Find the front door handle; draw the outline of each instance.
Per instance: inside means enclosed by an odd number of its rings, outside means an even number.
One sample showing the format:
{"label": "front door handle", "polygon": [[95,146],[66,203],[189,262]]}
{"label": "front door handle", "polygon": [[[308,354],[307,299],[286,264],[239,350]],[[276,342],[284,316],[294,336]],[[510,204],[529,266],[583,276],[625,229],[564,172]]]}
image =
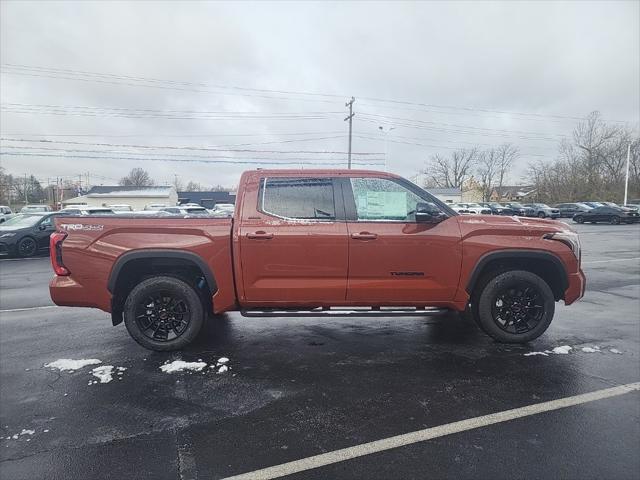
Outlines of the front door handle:
{"label": "front door handle", "polygon": [[268,233],[264,231],[258,231],[253,233],[249,233],[245,236],[249,239],[260,239],[265,240],[272,239],[274,235],[270,233]]}
{"label": "front door handle", "polygon": [[361,240],[374,240],[377,238],[377,234],[373,233],[365,232],[362,232],[358,233],[351,234],[351,239]]}

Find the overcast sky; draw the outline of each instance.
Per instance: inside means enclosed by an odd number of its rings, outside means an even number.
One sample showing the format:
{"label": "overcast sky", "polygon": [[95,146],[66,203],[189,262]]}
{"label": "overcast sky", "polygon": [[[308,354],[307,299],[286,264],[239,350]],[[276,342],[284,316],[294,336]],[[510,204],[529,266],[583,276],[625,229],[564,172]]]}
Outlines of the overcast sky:
{"label": "overcast sky", "polygon": [[[599,109],[606,120],[626,122],[636,130],[640,121],[640,1],[576,2],[354,2],[350,3],[272,2],[52,2],[2,1],[1,6],[1,126],[2,140],[2,166],[13,175],[34,174],[45,183],[49,177],[91,174],[92,184],[113,184],[135,166],[147,169],[158,183],[193,180],[205,184],[235,185],[243,169],[272,166],[265,162],[289,163],[294,168],[318,163],[336,167],[347,158],[346,101],[354,95],[354,162],[371,163],[365,168],[383,168],[386,150],[387,169],[410,177],[422,168],[429,155],[476,144],[485,147],[511,141],[522,153],[510,180],[518,181],[531,161],[554,158],[561,136],[570,134],[578,118]],[[385,143],[380,126],[390,130]]]}

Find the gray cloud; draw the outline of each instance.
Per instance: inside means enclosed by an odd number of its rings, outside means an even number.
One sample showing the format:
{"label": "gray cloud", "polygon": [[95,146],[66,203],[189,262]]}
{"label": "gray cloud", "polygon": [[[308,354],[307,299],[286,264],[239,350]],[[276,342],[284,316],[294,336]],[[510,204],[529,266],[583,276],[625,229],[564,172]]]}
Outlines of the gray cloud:
{"label": "gray cloud", "polygon": [[[388,147],[389,169],[408,176],[416,172],[431,153],[476,143],[490,145],[510,140],[524,152],[514,174],[521,174],[530,160],[555,156],[559,136],[571,133],[575,120],[412,105],[384,104],[364,97],[401,100],[424,104],[578,117],[597,109],[608,119],[625,121],[637,129],[640,109],[640,6],[639,2],[423,2],[280,3],[130,2],[2,2],[0,58],[5,63],[250,88],[337,94],[345,97],[313,97],[290,94],[272,95],[194,85],[177,87],[189,90],[205,90],[211,93],[26,76],[3,73],[0,94],[3,103],[59,105],[160,110],[286,112],[343,111],[348,96],[356,96],[354,151],[383,152],[385,147],[378,126],[383,122],[400,124],[390,135]],[[50,139],[98,143],[198,146],[275,142],[296,139],[283,133],[347,131],[342,113],[321,120],[243,119],[223,120],[136,118],[33,114],[2,112],[1,134],[38,134]],[[159,183],[171,180],[176,173],[183,181],[233,185],[246,165],[155,162],[109,159],[2,156],[2,165],[13,174],[34,173],[42,178],[88,172],[117,180],[135,165],[148,169]],[[334,139],[249,146],[256,149],[346,151],[346,137]],[[297,158],[303,156],[254,153],[252,157]],[[98,134],[94,137],[53,137],[62,134]],[[78,149],[104,150],[108,147],[74,146]],[[534,133],[505,134],[497,129]],[[47,145],[71,149],[70,145]],[[331,136],[321,134],[296,138]],[[407,119],[390,120],[379,116]]]}

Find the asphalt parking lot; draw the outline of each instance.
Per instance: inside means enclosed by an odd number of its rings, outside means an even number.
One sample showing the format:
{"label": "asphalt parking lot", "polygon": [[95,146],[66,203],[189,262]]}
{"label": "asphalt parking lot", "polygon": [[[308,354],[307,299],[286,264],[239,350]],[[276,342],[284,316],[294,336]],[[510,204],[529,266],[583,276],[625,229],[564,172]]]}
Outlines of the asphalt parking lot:
{"label": "asphalt parking lot", "polygon": [[[130,339],[123,325],[111,327],[109,315],[96,310],[53,307],[47,293],[51,273],[48,257],[0,262],[0,479],[216,479],[247,473],[246,478],[260,478],[256,471],[298,460],[309,468],[286,476],[291,479],[536,478],[636,478],[640,477],[640,391],[635,391],[455,432],[393,448],[390,437],[517,408],[640,382],[640,225],[575,225],[583,242],[583,267],[588,279],[586,297],[570,307],[559,305],[548,333],[526,346],[500,345],[454,314],[433,318],[351,319],[244,318],[234,313],[209,324],[197,344],[180,354],[148,352]],[[103,364],[127,368],[110,383],[92,383],[91,367],[60,373],[43,365],[64,358],[101,360]],[[229,371],[221,375],[209,367],[200,372],[163,373],[159,367],[169,360],[215,362],[221,357],[229,357]],[[385,439],[378,452],[358,457],[351,447]],[[312,456],[348,448],[328,464],[314,469]],[[531,352],[551,351],[559,346],[572,346],[568,354],[525,355]]]}

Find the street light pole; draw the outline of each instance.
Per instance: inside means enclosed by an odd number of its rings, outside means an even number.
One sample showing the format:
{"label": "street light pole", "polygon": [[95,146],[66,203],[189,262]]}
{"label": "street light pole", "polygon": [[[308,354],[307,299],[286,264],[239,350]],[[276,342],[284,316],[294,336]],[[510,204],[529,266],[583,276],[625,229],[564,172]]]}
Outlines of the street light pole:
{"label": "street light pole", "polygon": [[630,153],[631,143],[629,143],[628,146],[626,164],[625,186],[624,195],[624,200],[623,205],[626,205],[628,200],[628,187],[629,171],[630,157]]}

